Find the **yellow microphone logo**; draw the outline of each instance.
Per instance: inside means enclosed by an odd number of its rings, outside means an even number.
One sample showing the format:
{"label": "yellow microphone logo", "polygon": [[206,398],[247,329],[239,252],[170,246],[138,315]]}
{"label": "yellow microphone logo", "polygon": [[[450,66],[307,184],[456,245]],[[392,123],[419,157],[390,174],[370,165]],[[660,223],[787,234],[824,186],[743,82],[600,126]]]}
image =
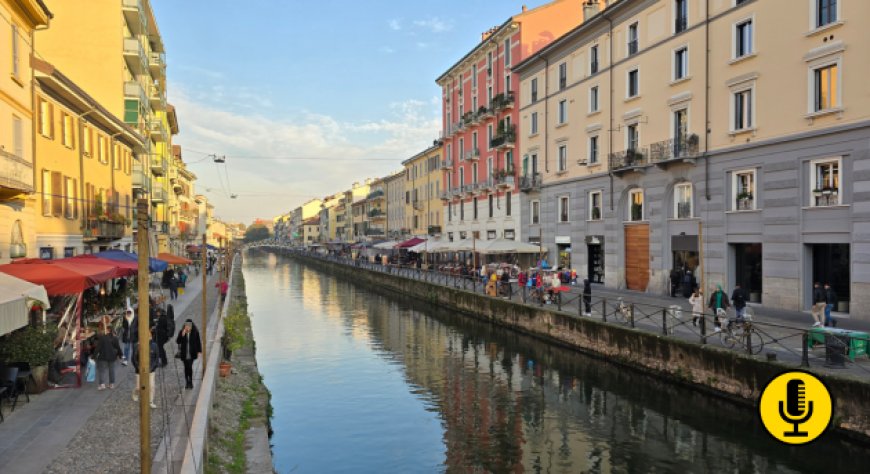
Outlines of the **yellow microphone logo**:
{"label": "yellow microphone logo", "polygon": [[762,423],[772,436],[783,443],[794,445],[806,444],[818,438],[829,426],[833,410],[832,400],[829,391],[822,381],[808,372],[792,371],[781,374],[768,383],[762,392],[759,404],[759,412]]}

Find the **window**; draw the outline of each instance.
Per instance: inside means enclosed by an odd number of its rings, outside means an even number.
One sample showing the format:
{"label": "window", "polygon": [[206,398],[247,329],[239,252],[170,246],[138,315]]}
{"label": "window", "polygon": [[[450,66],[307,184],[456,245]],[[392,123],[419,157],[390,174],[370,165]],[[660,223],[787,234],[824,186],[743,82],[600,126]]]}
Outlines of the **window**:
{"label": "window", "polygon": [[511,205],[512,192],[508,191],[505,196],[505,215],[510,218],[512,212]]}
{"label": "window", "polygon": [[567,122],[567,99],[563,99],[559,101],[558,108],[558,124],[563,124]]}
{"label": "window", "polygon": [[515,231],[512,229],[508,229],[504,231],[504,238],[510,240],[514,240],[515,238]]}
{"label": "window", "polygon": [[593,220],[593,221],[602,219],[602,214],[603,209],[602,206],[602,191],[591,191],[589,194],[589,220]]}
{"label": "window", "polygon": [[462,202],[460,202],[460,221],[464,221],[464,201]]}
{"label": "window", "polygon": [[447,215],[448,219],[447,220],[448,222],[452,222],[453,207],[451,202],[448,202],[448,211]]}
{"label": "window", "polygon": [[465,153],[464,138],[460,138],[459,143],[458,151],[460,160],[464,160],[465,158]]}
{"label": "window", "polygon": [[98,135],[97,146],[98,150],[98,158],[101,163],[106,164],[108,163],[108,147],[107,142],[105,137],[101,135]]}
{"label": "window", "polygon": [[13,115],[13,151],[16,157],[24,158],[24,146],[23,127],[23,123],[20,117]]}
{"label": "window", "polygon": [[492,76],[493,53],[492,51],[491,51],[490,50],[487,54],[487,76],[490,77]]}
{"label": "window", "polygon": [[511,75],[510,73],[506,73],[504,77],[504,90],[507,92],[511,92]]}
{"label": "window", "polygon": [[685,78],[688,74],[688,47],[683,47],[678,49],[674,53],[674,73],[673,80],[679,80]]}
{"label": "window", "polygon": [[639,23],[635,22],[628,27],[628,41],[627,45],[628,53],[627,55],[630,56],[636,54],[638,50],[638,24]]}
{"label": "window", "polygon": [[599,86],[594,86],[590,88],[589,97],[589,113],[599,112]]}
{"label": "window", "polygon": [[532,112],[531,114],[530,127],[530,135],[534,135],[538,133],[538,113],[536,112]]}
{"label": "window", "polygon": [[39,133],[47,138],[53,138],[53,105],[41,98],[39,100]]}
{"label": "window", "polygon": [[688,13],[688,0],[675,0],[675,26],[674,30],[675,34],[685,31],[687,29]]}
{"label": "window", "polygon": [[560,197],[558,202],[559,206],[559,222],[569,222],[569,197],[567,196]]}
{"label": "window", "polygon": [[563,144],[558,146],[558,171],[563,172],[567,170],[567,146]]}
{"label": "window", "polygon": [[674,217],[677,219],[687,219],[692,218],[692,185],[689,183],[682,183],[675,186],[674,191]]}
{"label": "window", "polygon": [[487,142],[487,149],[490,150],[492,149],[493,129],[493,125],[489,124],[487,128],[487,139],[486,144]]}
{"label": "window", "polygon": [[472,199],[473,209],[473,220],[477,220],[478,218],[478,198],[476,197]]}
{"label": "window", "polygon": [[596,74],[599,69],[598,46],[596,45],[591,47],[590,52],[590,74]]}
{"label": "window", "polygon": [[76,193],[73,179],[68,177],[64,177],[64,199],[65,203],[64,208],[64,216],[68,219],[73,219],[77,213],[76,210]]}
{"label": "window", "polygon": [[733,196],[733,206],[732,210],[755,210],[756,208],[755,170],[734,171],[733,176],[732,188]]}
{"label": "window", "polygon": [[598,141],[599,137],[597,135],[589,137],[589,143],[588,160],[589,164],[594,164],[598,163],[598,159],[599,151]]}
{"label": "window", "polygon": [[488,216],[491,220],[492,219],[494,215],[494,195],[490,194],[488,197]]}
{"label": "window", "polygon": [[530,85],[531,89],[531,95],[530,93],[532,103],[536,102],[538,99],[538,87],[537,78],[533,78],[531,81]]}
{"label": "window", "polygon": [[540,201],[530,201],[530,224],[540,224]]}
{"label": "window", "polygon": [[11,26],[11,42],[12,64],[12,75],[17,79],[20,75],[20,57],[19,48],[18,29],[17,25],[13,24]]}
{"label": "window", "polygon": [[639,146],[639,141],[638,124],[631,124],[626,127],[626,150],[638,150]]}
{"label": "window", "polygon": [[838,85],[839,79],[837,64],[833,64],[818,68],[813,70],[814,84],[814,112],[822,111],[837,108],[839,105],[839,89]]}
{"label": "window", "polygon": [[567,85],[567,63],[564,62],[559,65],[559,90],[565,89]]}
{"label": "window", "polygon": [[817,207],[839,205],[842,201],[840,197],[842,194],[840,184],[840,178],[841,160],[838,158],[815,161],[811,163],[811,174],[812,184],[811,205]]}
{"label": "window", "polygon": [[478,82],[477,78],[478,74],[477,64],[472,65],[472,88],[476,88]]}
{"label": "window", "polygon": [[63,145],[69,148],[74,148],[74,138],[75,134],[74,127],[73,117],[65,112],[61,112],[62,141]]}
{"label": "window", "polygon": [[628,211],[629,221],[635,222],[644,220],[644,197],[643,190],[639,189],[630,190],[628,203],[629,207]]}
{"label": "window", "polygon": [[51,184],[50,188],[51,192],[51,215],[55,217],[61,217],[63,214],[63,207],[64,203],[63,196],[64,191],[63,184],[63,175],[59,172],[51,172]]}
{"label": "window", "polygon": [[511,64],[511,54],[510,45],[511,41],[510,38],[509,38],[504,41],[504,64],[505,68],[509,67]]}
{"label": "window", "polygon": [[733,102],[732,106],[733,114],[733,126],[732,131],[739,131],[751,129],[753,126],[753,106],[752,89],[747,89],[733,93]]}
{"label": "window", "polygon": [[838,0],[813,0],[815,9],[815,27],[818,28],[838,21]]}
{"label": "window", "polygon": [[687,151],[688,117],[687,109],[681,109],[673,111],[673,153],[674,157],[682,156],[683,152]]}
{"label": "window", "polygon": [[753,36],[752,19],[748,19],[735,24],[735,45],[734,58],[740,58],[753,53]]}
{"label": "window", "polygon": [[52,200],[51,171],[47,170],[42,170],[42,206],[43,216],[52,216]]}
{"label": "window", "polygon": [[627,83],[627,98],[632,98],[638,96],[639,92],[639,69],[634,69],[629,71],[628,70]]}

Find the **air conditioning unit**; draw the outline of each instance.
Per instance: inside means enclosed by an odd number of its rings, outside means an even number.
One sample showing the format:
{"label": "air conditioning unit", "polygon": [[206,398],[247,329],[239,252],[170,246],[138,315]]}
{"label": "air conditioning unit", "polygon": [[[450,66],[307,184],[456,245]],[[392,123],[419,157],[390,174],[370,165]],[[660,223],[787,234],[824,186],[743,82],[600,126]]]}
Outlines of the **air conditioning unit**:
{"label": "air conditioning unit", "polygon": [[585,166],[589,165],[586,159],[580,159],[578,160],[577,161],[578,165]]}

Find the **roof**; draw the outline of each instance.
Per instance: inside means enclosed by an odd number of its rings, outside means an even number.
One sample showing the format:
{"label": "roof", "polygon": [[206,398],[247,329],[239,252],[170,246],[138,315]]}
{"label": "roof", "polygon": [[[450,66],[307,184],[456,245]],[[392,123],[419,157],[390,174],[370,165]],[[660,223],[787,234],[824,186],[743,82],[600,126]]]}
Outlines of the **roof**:
{"label": "roof", "polygon": [[[431,146],[423,151],[403,161],[402,160],[402,165],[406,165],[417,159],[441,149],[440,145],[436,146]],[[401,172],[404,173],[404,170]]]}
{"label": "roof", "polygon": [[303,225],[319,225],[320,223],[320,218],[319,216],[315,216],[307,219],[303,221]]}

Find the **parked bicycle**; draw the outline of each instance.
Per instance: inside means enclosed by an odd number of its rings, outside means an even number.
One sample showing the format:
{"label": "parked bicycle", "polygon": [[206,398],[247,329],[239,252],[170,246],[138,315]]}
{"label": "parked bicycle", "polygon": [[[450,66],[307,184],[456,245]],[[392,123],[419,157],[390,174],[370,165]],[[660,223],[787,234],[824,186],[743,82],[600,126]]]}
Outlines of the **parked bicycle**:
{"label": "parked bicycle", "polygon": [[[727,323],[719,334],[722,344],[730,349],[738,345],[752,355],[758,354],[764,349],[764,339],[758,330],[753,327],[752,322],[752,314],[747,310],[742,321],[735,318],[727,318]],[[717,317],[721,318],[725,317],[724,311],[720,309],[717,312]]]}

